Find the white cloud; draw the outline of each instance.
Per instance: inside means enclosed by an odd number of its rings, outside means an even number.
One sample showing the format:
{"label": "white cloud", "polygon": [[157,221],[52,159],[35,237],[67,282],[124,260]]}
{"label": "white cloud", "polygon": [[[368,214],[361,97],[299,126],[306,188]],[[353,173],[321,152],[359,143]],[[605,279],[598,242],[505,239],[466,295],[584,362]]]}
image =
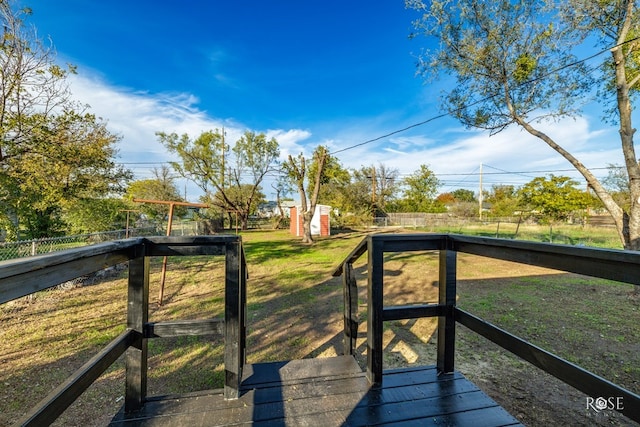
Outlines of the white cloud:
{"label": "white cloud", "polygon": [[[582,183],[582,178],[565,159],[541,140],[514,126],[492,136],[488,132],[466,131],[459,128],[440,128],[435,123],[420,129],[426,133],[403,137],[395,137],[386,142],[377,142],[340,153],[343,164],[353,167],[383,163],[387,166],[398,169],[402,176],[417,171],[421,164],[426,164],[445,183],[440,191],[449,191],[459,187],[475,189],[478,185],[480,164],[484,164],[485,182],[487,186],[502,183],[520,185],[546,173],[532,174],[504,174],[499,171],[517,172],[552,171],[557,175],[567,175]],[[541,123],[538,128],[553,138],[588,167],[593,168],[604,167],[611,163],[622,163],[621,153],[614,129],[609,131],[593,130],[587,118],[578,118],[555,123]],[[605,176],[607,171],[598,171],[597,176]]]}
{"label": "white cloud", "polygon": [[[158,140],[156,132],[162,132],[182,134],[186,133],[192,136],[196,136],[203,131],[224,128],[227,141],[235,141],[248,129],[240,123],[210,117],[197,107],[198,99],[193,95],[181,93],[170,93],[154,94],[132,91],[125,88],[111,86],[99,78],[95,77],[72,76],[70,83],[75,98],[91,107],[91,112],[107,120],[110,131],[123,137],[118,145],[120,162],[127,164],[136,174],[137,180],[151,177],[151,170],[165,162],[179,160],[176,156],[168,152]],[[276,129],[265,131],[266,135],[278,139],[283,159],[289,154],[297,154],[306,150],[301,142],[308,139],[312,134],[307,130],[295,129]],[[179,180],[179,187],[187,186],[189,195],[199,196],[202,192],[197,186],[184,180]]]}
{"label": "white cloud", "polygon": [[[549,170],[572,170],[571,165],[543,142],[514,126],[492,136],[485,132],[466,131],[447,120],[412,129],[405,135],[400,134],[336,154],[344,166],[352,168],[381,163],[399,170],[402,175],[410,174],[418,169],[421,164],[427,164],[449,186],[460,182],[462,186],[471,187],[481,163],[486,165],[486,172],[500,170],[514,172]],[[110,86],[100,79],[75,76],[71,80],[73,94],[83,102],[91,105],[92,112],[108,120],[110,130],[123,136],[119,146],[121,163],[144,162],[162,162],[178,160],[159,143],[155,135],[157,131],[184,133],[194,136],[202,131],[224,127],[228,141],[236,141],[247,128],[240,123],[211,117],[197,107],[198,100],[194,95],[178,93],[151,94]],[[614,129],[596,131],[586,117],[554,123],[541,123],[540,128],[590,168],[603,167],[611,163],[622,163],[618,136]],[[375,120],[371,119],[369,125],[349,123],[325,125],[324,132],[332,135],[312,135],[312,129],[273,129],[263,130],[268,137],[275,137],[280,145],[282,159],[303,152],[307,157],[317,144],[327,145],[332,152],[380,136],[374,126]],[[488,187],[493,183],[514,183],[518,185],[533,179],[526,174],[488,174],[486,180]],[[154,165],[133,167],[139,178],[148,178]],[[189,188],[189,196],[200,192],[193,184],[181,182]],[[576,173],[558,172],[560,174],[580,178]],[[455,188],[441,188],[447,191]]]}
{"label": "white cloud", "polygon": [[81,101],[90,105],[93,113],[107,120],[109,129],[123,138],[118,145],[122,162],[163,162],[169,160],[175,160],[158,141],[155,133],[160,131],[182,133],[196,135],[202,131],[222,127],[225,123],[210,118],[196,108],[197,98],[188,94],[153,94],[130,91],[124,88],[111,87],[99,79],[74,76],[71,80],[71,89],[75,97]]}
{"label": "white cloud", "polygon": [[286,159],[289,155],[295,156],[302,152],[305,153],[305,146],[301,142],[306,140],[311,137],[311,132],[307,130],[296,129],[284,130],[278,129],[280,130],[267,130],[265,133],[268,138],[275,138],[278,142],[280,149],[282,159]]}

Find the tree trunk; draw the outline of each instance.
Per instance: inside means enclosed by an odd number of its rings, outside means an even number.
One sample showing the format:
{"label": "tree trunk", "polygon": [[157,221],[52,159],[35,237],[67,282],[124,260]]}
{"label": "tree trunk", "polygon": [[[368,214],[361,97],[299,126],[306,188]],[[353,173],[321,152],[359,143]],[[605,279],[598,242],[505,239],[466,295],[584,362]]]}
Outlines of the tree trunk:
{"label": "tree trunk", "polygon": [[571,163],[577,171],[581,173],[584,178],[594,191],[614,220],[619,237],[625,248],[629,248],[629,225],[624,212],[598,180],[591,172],[588,168],[546,134],[536,129],[527,122],[521,116],[515,116],[516,122],[532,135],[542,140]]}
{"label": "tree trunk", "polygon": [[303,243],[313,244],[314,242],[311,232],[311,221],[313,217],[320,192],[320,188],[324,169],[328,154],[326,148],[319,146],[314,154],[317,161],[316,175],[313,177],[314,183],[313,193],[308,203],[304,184],[307,168],[306,162],[301,153],[298,164],[290,154],[288,163],[290,170],[290,175],[295,181],[299,194],[301,202],[301,208],[297,215],[302,215],[303,225]]}
{"label": "tree trunk", "polygon": [[275,229],[279,229],[284,219],[285,215],[284,210],[282,205],[281,192],[280,190],[276,190],[276,198],[278,213],[276,222],[274,224],[273,228]]}
{"label": "tree trunk", "polygon": [[313,244],[314,242],[311,231],[311,223],[313,215],[313,212],[303,212],[303,234],[302,243]]}
{"label": "tree trunk", "polygon": [[[227,215],[229,223],[229,228],[230,230],[234,229],[235,225],[234,224],[234,218],[231,211],[227,211]],[[224,228],[224,223],[223,226]]]}
{"label": "tree trunk", "polygon": [[627,78],[626,56],[623,44],[627,39],[631,26],[631,20],[633,16],[634,1],[629,1],[625,3],[626,17],[624,24],[620,29],[618,36],[617,45],[611,52],[615,68],[617,107],[620,123],[619,130],[624,158],[629,181],[630,201],[630,208],[628,214],[623,215],[622,228],[625,249],[640,250],[640,167],[635,152],[633,138],[635,131],[632,125],[631,111],[630,90],[638,81],[638,76],[629,82]]}

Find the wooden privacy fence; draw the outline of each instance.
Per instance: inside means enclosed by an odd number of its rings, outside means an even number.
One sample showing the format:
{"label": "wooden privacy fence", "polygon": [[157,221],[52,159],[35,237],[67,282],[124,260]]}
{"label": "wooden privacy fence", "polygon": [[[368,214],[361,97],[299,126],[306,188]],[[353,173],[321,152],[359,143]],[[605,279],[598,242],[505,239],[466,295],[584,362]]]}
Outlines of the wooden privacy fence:
{"label": "wooden privacy fence", "polygon": [[[224,391],[225,398],[237,398],[244,365],[246,361],[245,346],[246,264],[241,239],[237,236],[217,236],[136,238],[73,249],[26,259],[0,262],[0,304],[49,288],[71,279],[124,262],[129,262],[127,329],[86,363],[69,378],[27,413],[17,424],[38,426],[50,424],[88,388],[92,383],[122,355],[126,353],[125,394],[125,412],[137,411],[145,402],[147,390],[148,339],[192,335],[217,334],[224,337],[225,347],[224,365],[225,369],[225,380]],[[149,307],[149,256],[184,256],[189,255],[225,256],[225,316],[221,318],[150,323],[148,319]]]}
{"label": "wooden privacy fence", "polygon": [[[357,300],[358,291],[353,264],[367,252],[367,377],[373,385],[381,385],[383,377],[383,322],[424,317],[438,317],[437,340],[437,368],[440,373],[450,373],[454,371],[454,361],[456,322],[463,325],[564,382],[594,398],[601,396],[621,398],[624,403],[623,408],[616,407],[622,414],[640,423],[640,396],[522,339],[461,309],[456,306],[456,285],[457,253],[465,253],[548,268],[638,285],[640,281],[640,252],[579,247],[519,241],[445,234],[376,234],[366,238],[351,252],[334,272],[333,276],[342,276],[344,295],[344,340],[345,354],[354,354],[358,329]],[[384,289],[384,253],[439,250],[439,300],[437,304],[427,304],[399,306],[385,306],[383,301]]]}

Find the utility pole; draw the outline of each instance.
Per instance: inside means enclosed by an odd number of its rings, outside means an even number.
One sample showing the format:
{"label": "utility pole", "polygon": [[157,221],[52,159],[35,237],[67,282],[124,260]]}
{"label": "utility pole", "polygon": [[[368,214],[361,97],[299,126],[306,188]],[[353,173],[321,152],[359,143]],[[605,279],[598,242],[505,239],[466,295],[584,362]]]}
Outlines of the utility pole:
{"label": "utility pole", "polygon": [[480,221],[482,220],[482,216],[483,198],[483,181],[482,183],[483,178],[482,163],[480,163],[479,187],[479,198],[478,196],[479,204],[479,217]]}
{"label": "utility pole", "polygon": [[372,167],[372,204],[375,205],[376,201],[376,188],[377,184],[376,179],[376,172],[375,167]]}
{"label": "utility pole", "polygon": [[[134,197],[133,201],[140,203],[147,203],[169,205],[168,223],[167,226],[166,236],[170,236],[171,232],[172,224],[172,219],[175,206],[183,206],[192,207],[207,208],[210,206],[205,204],[184,202],[172,201],[155,200],[135,199]],[[163,304],[163,299],[164,289],[166,270],[167,260],[167,256],[163,256],[163,260],[161,276],[161,284],[159,294],[159,300],[158,304],[161,305]]]}
{"label": "utility pole", "polygon": [[224,192],[225,171],[225,154],[226,150],[225,143],[225,130],[223,126],[222,129],[222,158],[221,179],[221,187]]}

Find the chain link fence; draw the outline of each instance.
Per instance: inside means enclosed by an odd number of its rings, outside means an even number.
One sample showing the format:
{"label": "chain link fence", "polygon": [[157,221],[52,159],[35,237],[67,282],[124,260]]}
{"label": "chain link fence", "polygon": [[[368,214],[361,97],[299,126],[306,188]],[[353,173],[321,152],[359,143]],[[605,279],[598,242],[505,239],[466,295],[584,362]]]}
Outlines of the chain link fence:
{"label": "chain link fence", "polygon": [[457,228],[481,224],[490,224],[509,223],[516,224],[524,222],[522,218],[517,217],[497,218],[493,217],[480,219],[474,218],[459,217],[444,213],[390,213],[383,217],[377,217],[373,219],[372,225],[375,227],[381,227],[424,228],[428,229],[451,228]]}
{"label": "chain link fence", "polygon": [[13,242],[4,242],[0,243],[0,261],[37,255],[77,247],[109,241],[124,239],[128,237],[134,237],[156,235],[158,234],[156,227],[143,227],[141,228],[131,228],[127,230],[119,230],[79,235],[67,236],[52,238],[46,238]]}

